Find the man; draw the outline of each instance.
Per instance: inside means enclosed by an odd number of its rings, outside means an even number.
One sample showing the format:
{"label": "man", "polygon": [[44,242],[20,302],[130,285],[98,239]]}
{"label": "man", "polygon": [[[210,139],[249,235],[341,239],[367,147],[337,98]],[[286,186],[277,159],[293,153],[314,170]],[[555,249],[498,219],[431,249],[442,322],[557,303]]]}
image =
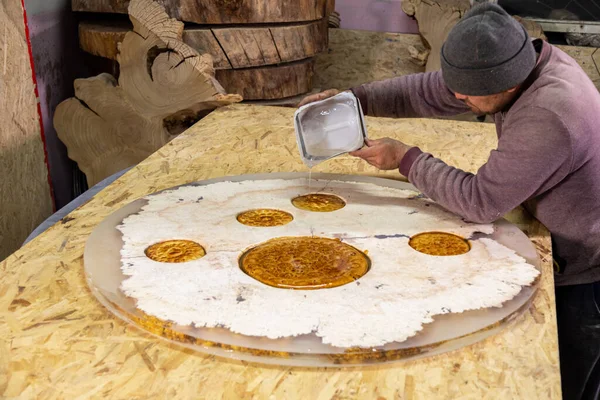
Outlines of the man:
{"label": "man", "polygon": [[[360,100],[364,114],[381,117],[421,117],[450,116],[470,111],[493,116],[498,134],[498,147],[475,175],[452,167],[415,147],[387,138],[367,141],[366,146],[352,154],[383,170],[398,169],[423,193],[449,210],[473,222],[486,223],[500,218],[521,203],[551,231],[557,269],[555,277],[563,394],[565,399],[597,398],[600,378],[600,94],[589,78],[573,59],[556,47],[541,41],[531,41],[524,28],[497,5],[485,3],[471,9],[451,31],[441,51],[442,71],[400,77],[364,85],[351,89]],[[338,92],[331,90],[305,98],[302,104],[330,97]]]}

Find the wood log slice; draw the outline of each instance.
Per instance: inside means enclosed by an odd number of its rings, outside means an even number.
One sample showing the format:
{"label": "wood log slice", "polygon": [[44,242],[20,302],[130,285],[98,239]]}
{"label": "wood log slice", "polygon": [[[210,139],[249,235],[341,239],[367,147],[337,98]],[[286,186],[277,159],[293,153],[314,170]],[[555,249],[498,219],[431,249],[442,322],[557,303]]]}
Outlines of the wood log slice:
{"label": "wood log slice", "polygon": [[[244,100],[264,101],[264,105],[283,104],[290,104],[290,97],[298,96],[299,100],[314,89],[314,64],[314,58],[297,62],[278,65],[234,70],[215,70],[216,78],[227,92],[233,94],[244,94]],[[90,55],[90,63],[99,66],[95,73],[106,73],[118,77],[120,73],[119,64],[115,61]],[[105,59],[109,64],[104,65],[99,62]],[[277,84],[269,83],[273,79]]]}
{"label": "wood log slice", "polygon": [[134,29],[126,33],[117,60],[120,67],[118,81],[109,74],[75,81],[75,97],[66,100],[57,107],[54,117],[54,125],[60,138],[67,147],[70,158],[76,161],[86,176],[90,187],[106,177],[128,166],[134,165],[153,153],[182,131],[189,123],[217,107],[231,104],[243,100],[239,95],[227,94],[215,78],[211,55],[200,54],[181,41],[184,26],[180,21],[170,19],[161,7],[151,0],[132,0],[129,10]]}
{"label": "wood log slice", "polygon": [[[403,10],[407,15],[412,16],[418,21],[419,31],[425,47],[430,50],[426,58],[426,72],[435,71],[441,69],[441,63],[440,54],[441,48],[450,31],[462,17],[466,11],[470,9],[471,5],[469,0],[404,0],[401,5]],[[424,60],[421,59],[424,53],[420,51],[414,52],[417,64]]]}
{"label": "wood log slice", "polygon": [[329,20],[328,24],[330,28],[340,28],[341,24],[341,19],[340,15],[336,10],[329,15]]}
{"label": "wood log slice", "polygon": [[272,66],[233,70],[216,70],[215,77],[228,93],[233,93],[241,95],[246,100],[265,100],[280,99],[297,95],[309,92],[312,88],[314,71],[314,59],[307,59],[297,62]]}
{"label": "wood log slice", "polygon": [[547,38],[540,24],[534,21],[520,17],[516,15],[512,17],[524,26],[530,36],[530,37],[547,41]]}
{"label": "wood log slice", "polygon": [[[420,34],[425,49],[415,48],[409,49],[411,56],[416,64],[421,65],[425,62],[427,72],[441,69],[441,48],[451,30],[471,7],[470,0],[403,0],[402,5],[403,11],[408,15],[413,17],[417,20]],[[526,20],[516,16],[512,16],[523,25],[531,37],[547,40],[541,26],[533,21]]]}
{"label": "wood log slice", "polygon": [[[328,20],[324,18],[318,21],[286,26],[281,25],[258,27],[243,27],[211,28],[185,27],[183,34],[183,41],[201,54],[208,53],[213,57],[213,64],[215,69],[243,68],[267,65],[272,65],[306,59],[326,50],[328,43]],[[110,21],[111,22],[82,22],[79,26],[80,45],[83,50],[94,55],[116,60],[118,52],[118,45],[132,27],[131,23]]]}
{"label": "wood log slice", "polygon": [[[314,21],[327,17],[334,9],[334,0],[186,0],[155,0],[163,6],[170,17],[186,22],[192,22],[202,24],[279,23],[288,22]],[[130,0],[72,0],[72,11],[126,14]]]}

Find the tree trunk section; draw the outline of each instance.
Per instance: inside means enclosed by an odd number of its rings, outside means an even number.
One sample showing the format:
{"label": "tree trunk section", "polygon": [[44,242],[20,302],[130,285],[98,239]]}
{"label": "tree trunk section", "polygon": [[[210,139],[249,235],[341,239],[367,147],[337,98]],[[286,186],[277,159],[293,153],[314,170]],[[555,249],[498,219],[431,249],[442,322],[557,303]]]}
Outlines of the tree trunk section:
{"label": "tree trunk section", "polygon": [[220,70],[216,71],[216,78],[228,92],[240,94],[245,100],[264,100],[279,99],[294,96],[308,92],[312,89],[312,85],[314,72],[314,59],[308,59],[294,63],[285,64],[278,66],[272,66],[235,70]]}
{"label": "tree trunk section", "polygon": [[471,6],[469,0],[403,0],[402,7],[405,13],[410,16],[414,16],[418,22],[419,31],[425,47],[430,50],[428,54],[421,49],[417,49],[412,51],[417,63],[422,63],[425,55],[427,60],[425,65],[427,72],[439,70],[441,66],[440,54],[442,46],[450,31],[456,24]]}
{"label": "tree trunk section", "polygon": [[[310,21],[319,20],[326,17],[334,10],[334,0],[156,0],[159,4],[163,6],[170,17],[183,21],[204,24],[277,23]],[[130,1],[124,0],[72,0],[72,7],[73,11],[108,13],[126,13]]]}

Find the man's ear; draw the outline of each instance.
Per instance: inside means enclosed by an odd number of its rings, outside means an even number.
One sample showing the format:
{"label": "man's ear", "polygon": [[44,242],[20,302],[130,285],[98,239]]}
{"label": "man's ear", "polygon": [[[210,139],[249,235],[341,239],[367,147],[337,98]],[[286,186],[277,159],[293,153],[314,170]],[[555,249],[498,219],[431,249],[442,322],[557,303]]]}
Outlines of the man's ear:
{"label": "man's ear", "polygon": [[512,88],[507,90],[508,93],[512,93],[516,91],[519,87],[519,85],[516,86]]}

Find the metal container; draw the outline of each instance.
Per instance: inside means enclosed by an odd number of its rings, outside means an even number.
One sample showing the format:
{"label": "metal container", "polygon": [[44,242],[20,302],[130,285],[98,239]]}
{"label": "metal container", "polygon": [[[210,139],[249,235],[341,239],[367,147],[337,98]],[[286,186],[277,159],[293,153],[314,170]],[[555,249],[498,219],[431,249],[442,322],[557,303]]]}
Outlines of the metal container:
{"label": "metal container", "polygon": [[367,132],[361,107],[358,99],[352,92],[343,92],[330,98],[302,106],[295,113],[294,120],[297,143],[303,161],[307,166],[311,167],[323,161],[345,153],[360,149],[364,144],[367,137]]}

